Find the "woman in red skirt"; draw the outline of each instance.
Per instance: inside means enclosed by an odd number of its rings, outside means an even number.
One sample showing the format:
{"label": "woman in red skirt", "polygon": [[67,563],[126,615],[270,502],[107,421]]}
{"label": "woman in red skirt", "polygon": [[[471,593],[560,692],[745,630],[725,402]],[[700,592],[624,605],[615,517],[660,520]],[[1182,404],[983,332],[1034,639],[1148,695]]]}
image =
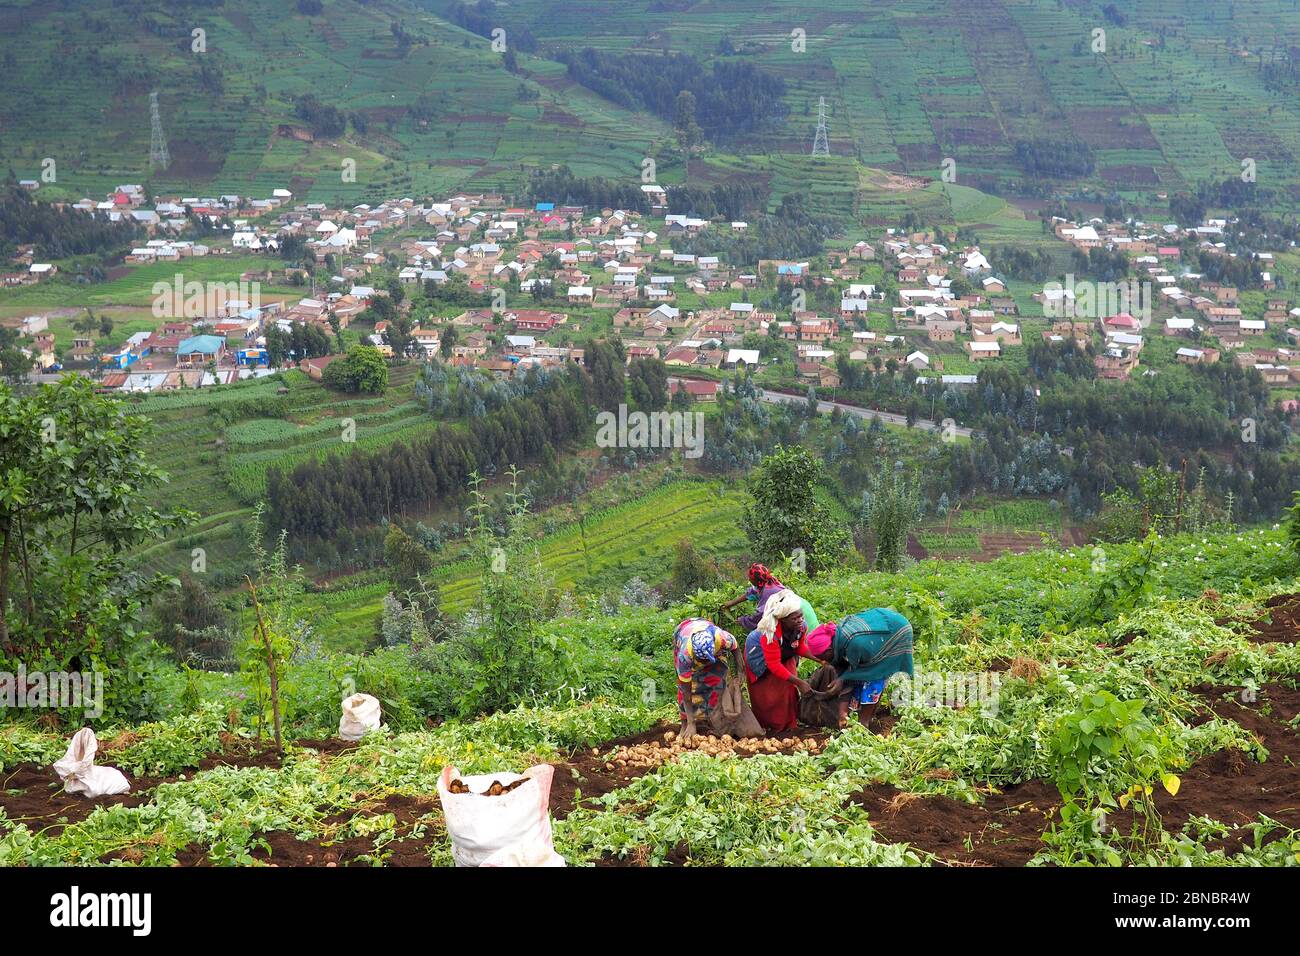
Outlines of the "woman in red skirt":
{"label": "woman in red skirt", "polygon": [[793,590],[785,589],[771,596],[766,605],[758,627],[748,635],[745,649],[746,667],[750,700],[755,716],[769,734],[789,732],[797,726],[799,695],[812,692],[812,687],[797,675],[799,657],[815,658],[807,644],[807,631],[800,598]]}

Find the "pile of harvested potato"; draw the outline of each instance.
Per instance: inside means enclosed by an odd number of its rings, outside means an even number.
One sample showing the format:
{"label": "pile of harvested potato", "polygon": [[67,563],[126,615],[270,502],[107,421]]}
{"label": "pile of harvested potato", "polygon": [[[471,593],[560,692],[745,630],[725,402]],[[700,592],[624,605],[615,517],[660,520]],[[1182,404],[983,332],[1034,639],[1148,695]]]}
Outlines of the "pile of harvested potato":
{"label": "pile of harvested potato", "polygon": [[683,743],[675,731],[667,731],[661,741],[650,741],[616,748],[609,756],[604,766],[606,771],[621,772],[632,770],[652,770],[686,753],[694,751],[719,758],[774,753],[802,752],[817,753],[825,741],[800,737],[733,738],[727,734],[720,738],[711,736],[697,736],[688,744]]}
{"label": "pile of harvested potato", "polygon": [[[479,795],[486,796],[499,796],[512,791],[526,782],[526,779],[520,779],[506,785],[497,780],[493,780],[488,789]],[[468,794],[473,792],[463,780],[457,778],[452,780],[448,786],[448,792],[455,794]]]}

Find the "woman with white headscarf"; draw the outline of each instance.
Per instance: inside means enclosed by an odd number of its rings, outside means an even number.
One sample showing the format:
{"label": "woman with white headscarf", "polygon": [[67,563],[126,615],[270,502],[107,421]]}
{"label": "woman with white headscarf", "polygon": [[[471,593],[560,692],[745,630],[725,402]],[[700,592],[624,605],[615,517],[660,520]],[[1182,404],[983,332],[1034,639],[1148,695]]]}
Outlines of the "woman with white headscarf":
{"label": "woman with white headscarf", "polygon": [[806,603],[794,591],[787,588],[772,595],[766,604],[757,628],[747,636],[745,654],[750,701],[755,716],[769,734],[787,732],[797,727],[799,695],[813,692],[808,683],[797,675],[799,657],[815,659],[808,643],[809,634],[804,610]]}

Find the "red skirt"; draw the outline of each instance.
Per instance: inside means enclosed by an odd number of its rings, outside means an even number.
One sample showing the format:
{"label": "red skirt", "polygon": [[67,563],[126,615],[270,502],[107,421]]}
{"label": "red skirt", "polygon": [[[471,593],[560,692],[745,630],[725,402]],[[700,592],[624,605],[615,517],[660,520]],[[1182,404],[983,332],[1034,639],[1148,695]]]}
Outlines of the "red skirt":
{"label": "red skirt", "polygon": [[794,685],[769,672],[755,681],[750,673],[748,686],[752,710],[759,722],[769,734],[787,732],[796,728],[798,719],[798,692]]}

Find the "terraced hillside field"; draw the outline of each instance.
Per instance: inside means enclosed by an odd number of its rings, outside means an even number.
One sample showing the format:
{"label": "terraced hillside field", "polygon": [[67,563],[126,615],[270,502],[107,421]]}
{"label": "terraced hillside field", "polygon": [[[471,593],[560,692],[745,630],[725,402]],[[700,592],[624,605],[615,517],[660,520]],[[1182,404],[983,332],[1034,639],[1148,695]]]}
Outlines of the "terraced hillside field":
{"label": "terraced hillside field", "polygon": [[[519,18],[545,46],[684,50],[704,59],[716,56],[721,41],[787,81],[787,121],[755,138],[751,152],[806,152],[811,145],[820,95],[831,105],[831,152],[854,157],[868,166],[938,178],[942,159],[955,158],[959,184],[1011,186],[1025,175],[1014,155],[1017,142],[1076,140],[1088,146],[1096,168],[1084,180],[1133,195],[1180,188],[1241,173],[1240,160],[1255,159],[1260,183],[1288,190],[1300,185],[1300,121],[1291,56],[1300,41],[1300,9],[1287,0],[1218,5],[1189,0],[1163,0],[1121,5],[1087,0],[830,0],[815,7],[781,0],[725,0],[667,5],[650,0],[627,0],[612,19],[592,0],[567,3],[558,11],[547,0],[521,0],[510,5],[510,18]],[[447,10],[454,0],[425,0],[435,9]],[[1095,30],[1104,31],[1104,49],[1096,46]]]}
{"label": "terraced hillside field", "polygon": [[[0,726],[0,865],[451,866],[452,840],[437,792],[440,772],[500,774],[549,763],[549,809],[557,851],[576,866],[742,865],[831,866],[1295,866],[1300,857],[1297,613],[1296,554],[1280,532],[1160,539],[1147,593],[1136,605],[1086,624],[1099,583],[1087,548],[976,563],[926,561],[896,575],[835,573],[801,585],[801,592],[827,620],[873,604],[904,609],[917,627],[916,677],[894,676],[871,728],[806,726],[766,739],[703,738],[685,747],[676,739],[671,634],[687,606],[559,616],[541,625],[552,669],[563,672],[548,692],[475,719],[428,720],[424,708],[447,680],[407,648],[392,648],[364,661],[352,656],[295,658],[288,674],[286,748],[279,754],[239,702],[253,693],[240,674],[219,675],[200,702],[173,700],[160,721],[101,726],[98,762],[123,769],[132,791],[94,801],[64,793],[50,764],[64,752],[67,737],[32,720]],[[338,681],[345,676],[382,699],[384,724],[354,743],[338,739]],[[995,689],[973,699],[964,693],[973,674]],[[1145,544],[1116,551],[1127,562]]]}
{"label": "terraced hillside field", "polygon": [[[618,588],[635,576],[652,585],[666,579],[676,543],[686,538],[705,556],[719,556],[743,549],[745,540],[738,523],[745,495],[740,489],[718,483],[685,480],[672,482],[631,501],[584,516],[581,526],[576,522],[538,538],[537,553],[546,572],[560,589],[596,591]],[[317,631],[328,648],[355,650],[372,635],[383,597],[392,587],[385,581],[309,595],[307,601],[316,611]],[[482,568],[470,560],[438,565],[433,572],[445,612],[463,613],[479,596]]]}
{"label": "terraced hillside field", "polygon": [[[221,388],[155,395],[135,400],[134,410],[149,416],[155,424],[146,455],[172,477],[160,494],[159,507],[187,508],[198,513],[200,521],[181,535],[143,551],[147,568],[175,574],[191,566],[193,548],[203,548],[211,581],[223,585],[235,580],[248,557],[248,524],[254,505],[263,497],[268,468],[288,469],[305,460],[383,446],[429,432],[439,423],[414,402],[415,365],[391,369],[389,391],[382,397],[353,397],[330,391],[295,370],[277,376]],[[348,418],[355,426],[355,442],[343,441]]]}
{"label": "terraced hillside field", "polygon": [[[94,8],[16,0],[0,5],[0,101],[0,161],[22,178],[37,178],[45,158],[54,158],[57,181],[44,186],[44,195],[98,195],[123,182],[147,182],[159,191],[268,195],[275,187],[289,187],[299,199],[359,201],[363,198],[442,193],[459,188],[494,188],[521,179],[520,168],[567,162],[582,174],[633,175],[664,127],[568,85],[559,64],[524,57],[530,77],[511,75],[488,41],[403,2],[328,0],[321,16],[305,17],[290,4],[229,0],[221,5],[177,4],[140,0]],[[347,135],[313,132],[313,123],[295,113],[295,101],[308,93],[351,116]],[[149,92],[156,89],[173,163],[164,171],[150,171]],[[355,161],[356,181],[345,181],[342,162]],[[194,30],[203,30],[200,52]]]}

